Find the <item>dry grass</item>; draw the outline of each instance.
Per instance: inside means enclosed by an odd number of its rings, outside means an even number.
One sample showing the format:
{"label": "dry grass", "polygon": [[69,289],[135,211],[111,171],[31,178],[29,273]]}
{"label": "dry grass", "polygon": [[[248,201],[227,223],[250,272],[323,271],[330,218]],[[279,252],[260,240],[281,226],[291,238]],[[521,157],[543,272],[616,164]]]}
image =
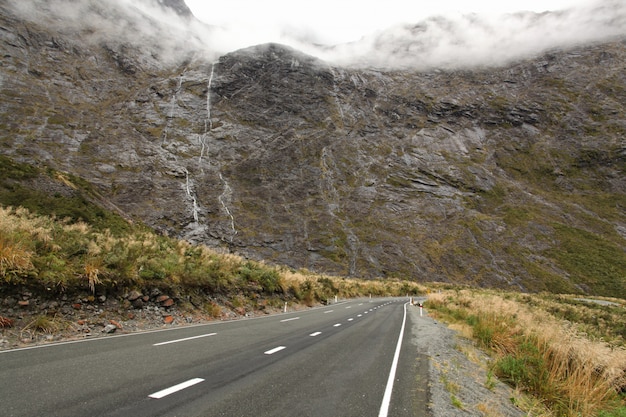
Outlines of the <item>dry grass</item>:
{"label": "dry grass", "polygon": [[537,306],[551,305],[538,296],[534,296],[465,289],[454,291],[446,291],[430,295],[428,305],[434,308],[451,320],[471,325],[473,337],[492,351],[495,357],[494,366],[500,376],[524,390],[540,398],[556,415],[569,416],[591,416],[619,401],[618,393],[626,388],[626,348],[597,339],[591,339],[577,330],[575,325],[552,315],[548,310]]}
{"label": "dry grass", "polygon": [[129,232],[115,234],[106,229],[95,229],[85,223],[33,215],[25,209],[0,208],[0,227],[3,233],[0,237],[0,277],[17,285],[27,286],[32,290],[45,288],[57,292],[83,292],[87,290],[93,294],[102,289],[109,294],[130,289],[157,288],[175,294],[191,292],[204,296],[219,294],[227,297],[242,293],[244,298],[243,304],[256,304],[260,297],[277,298],[283,301],[312,305],[327,302],[335,297],[345,297],[416,294],[424,290],[419,285],[406,281],[348,279],[270,265],[260,262],[254,262],[233,254],[219,252],[206,247],[193,245],[188,242],[160,236],[144,228],[138,227]]}

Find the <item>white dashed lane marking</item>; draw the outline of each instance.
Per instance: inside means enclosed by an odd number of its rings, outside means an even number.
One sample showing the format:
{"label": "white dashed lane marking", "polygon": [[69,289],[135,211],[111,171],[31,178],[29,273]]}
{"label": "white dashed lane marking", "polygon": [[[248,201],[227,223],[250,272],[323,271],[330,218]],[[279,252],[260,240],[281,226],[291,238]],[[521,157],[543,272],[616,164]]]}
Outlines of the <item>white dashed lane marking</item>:
{"label": "white dashed lane marking", "polygon": [[204,379],[198,378],[192,379],[171,387],[157,392],[149,395],[150,398],[156,399],[160,399],[164,397],[199,383],[204,381]]}
{"label": "white dashed lane marking", "polygon": [[175,343],[191,340],[210,336],[216,335],[216,333],[211,333],[207,334],[202,335],[185,338],[168,341],[159,343],[153,344],[153,346],[160,346]]}
{"label": "white dashed lane marking", "polygon": [[285,346],[279,346],[277,347],[272,349],[264,352],[264,354],[269,355],[271,355],[282,350],[286,348]]}

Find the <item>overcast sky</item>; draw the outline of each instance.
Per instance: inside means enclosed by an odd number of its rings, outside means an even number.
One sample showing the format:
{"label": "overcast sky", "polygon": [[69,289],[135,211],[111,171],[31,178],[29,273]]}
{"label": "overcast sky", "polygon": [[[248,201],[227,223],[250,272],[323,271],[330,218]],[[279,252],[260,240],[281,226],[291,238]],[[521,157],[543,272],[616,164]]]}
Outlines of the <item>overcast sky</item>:
{"label": "overcast sky", "polygon": [[539,12],[560,10],[595,2],[591,0],[415,0],[393,0],[375,1],[353,0],[317,0],[313,1],[281,0],[229,0],[225,1],[185,0],[196,17],[206,23],[224,28],[234,37],[241,38],[243,43],[284,42],[287,37],[298,37],[326,44],[335,44],[357,40],[366,35],[401,23],[417,23],[426,18],[437,15],[450,16],[475,13],[484,16],[494,16],[521,11]]}

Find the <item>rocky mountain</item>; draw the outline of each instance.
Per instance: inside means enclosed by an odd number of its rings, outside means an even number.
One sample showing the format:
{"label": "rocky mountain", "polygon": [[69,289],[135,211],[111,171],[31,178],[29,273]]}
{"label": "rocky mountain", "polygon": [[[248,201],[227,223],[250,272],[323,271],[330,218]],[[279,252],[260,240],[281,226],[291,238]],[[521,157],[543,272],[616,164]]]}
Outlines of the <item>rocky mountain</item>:
{"label": "rocky mountain", "polygon": [[[579,292],[626,297],[626,38],[549,51],[505,66],[450,70],[384,70],[338,67],[279,44],[259,45],[216,57],[193,47],[201,41],[176,21],[166,24],[141,9],[143,3],[179,10],[182,22],[194,20],[182,1],[117,2],[115,7],[95,1],[20,2],[0,0],[0,97],[0,153],[17,161],[49,167],[81,177],[95,187],[98,203],[166,234],[292,267],[360,277],[399,277],[422,281],[442,281],[534,291]],[[77,25],[49,12],[55,5],[89,14],[88,25]],[[76,192],[57,178],[43,178],[28,185],[52,193]]]}

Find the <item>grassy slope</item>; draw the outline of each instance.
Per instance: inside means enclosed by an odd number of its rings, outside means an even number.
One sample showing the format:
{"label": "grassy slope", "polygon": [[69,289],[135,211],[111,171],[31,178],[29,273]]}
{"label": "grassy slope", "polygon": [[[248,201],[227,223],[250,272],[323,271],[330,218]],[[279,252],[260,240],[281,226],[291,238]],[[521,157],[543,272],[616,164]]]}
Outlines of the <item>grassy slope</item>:
{"label": "grassy slope", "polygon": [[[397,295],[418,292],[417,286],[412,283],[348,280],[277,267],[250,261],[234,255],[220,254],[202,246],[194,246],[186,242],[158,235],[143,226],[129,223],[117,215],[92,203],[88,185],[78,179],[52,171],[41,171],[31,166],[16,163],[2,156],[0,191],[0,228],[0,279],[3,284],[0,291],[13,292],[25,289],[50,296],[63,293],[90,293],[116,294],[133,289],[158,288],[178,297],[195,296],[201,304],[209,301],[203,299],[216,293],[229,298],[242,294],[251,302],[263,297],[279,305],[285,300],[309,304],[323,302],[337,295],[342,297],[372,294],[377,295]],[[23,180],[45,182],[51,180],[61,181],[72,190],[68,197],[64,191],[51,196],[42,191],[24,186]]]}
{"label": "grassy slope", "polygon": [[524,408],[536,416],[623,416],[626,411],[626,352],[624,342],[626,337],[625,300],[613,299],[615,305],[600,305],[579,301],[574,298],[547,294],[533,295],[447,287],[431,294],[426,305],[435,316],[449,322],[463,334],[472,338],[492,356],[490,372],[528,395]]}

